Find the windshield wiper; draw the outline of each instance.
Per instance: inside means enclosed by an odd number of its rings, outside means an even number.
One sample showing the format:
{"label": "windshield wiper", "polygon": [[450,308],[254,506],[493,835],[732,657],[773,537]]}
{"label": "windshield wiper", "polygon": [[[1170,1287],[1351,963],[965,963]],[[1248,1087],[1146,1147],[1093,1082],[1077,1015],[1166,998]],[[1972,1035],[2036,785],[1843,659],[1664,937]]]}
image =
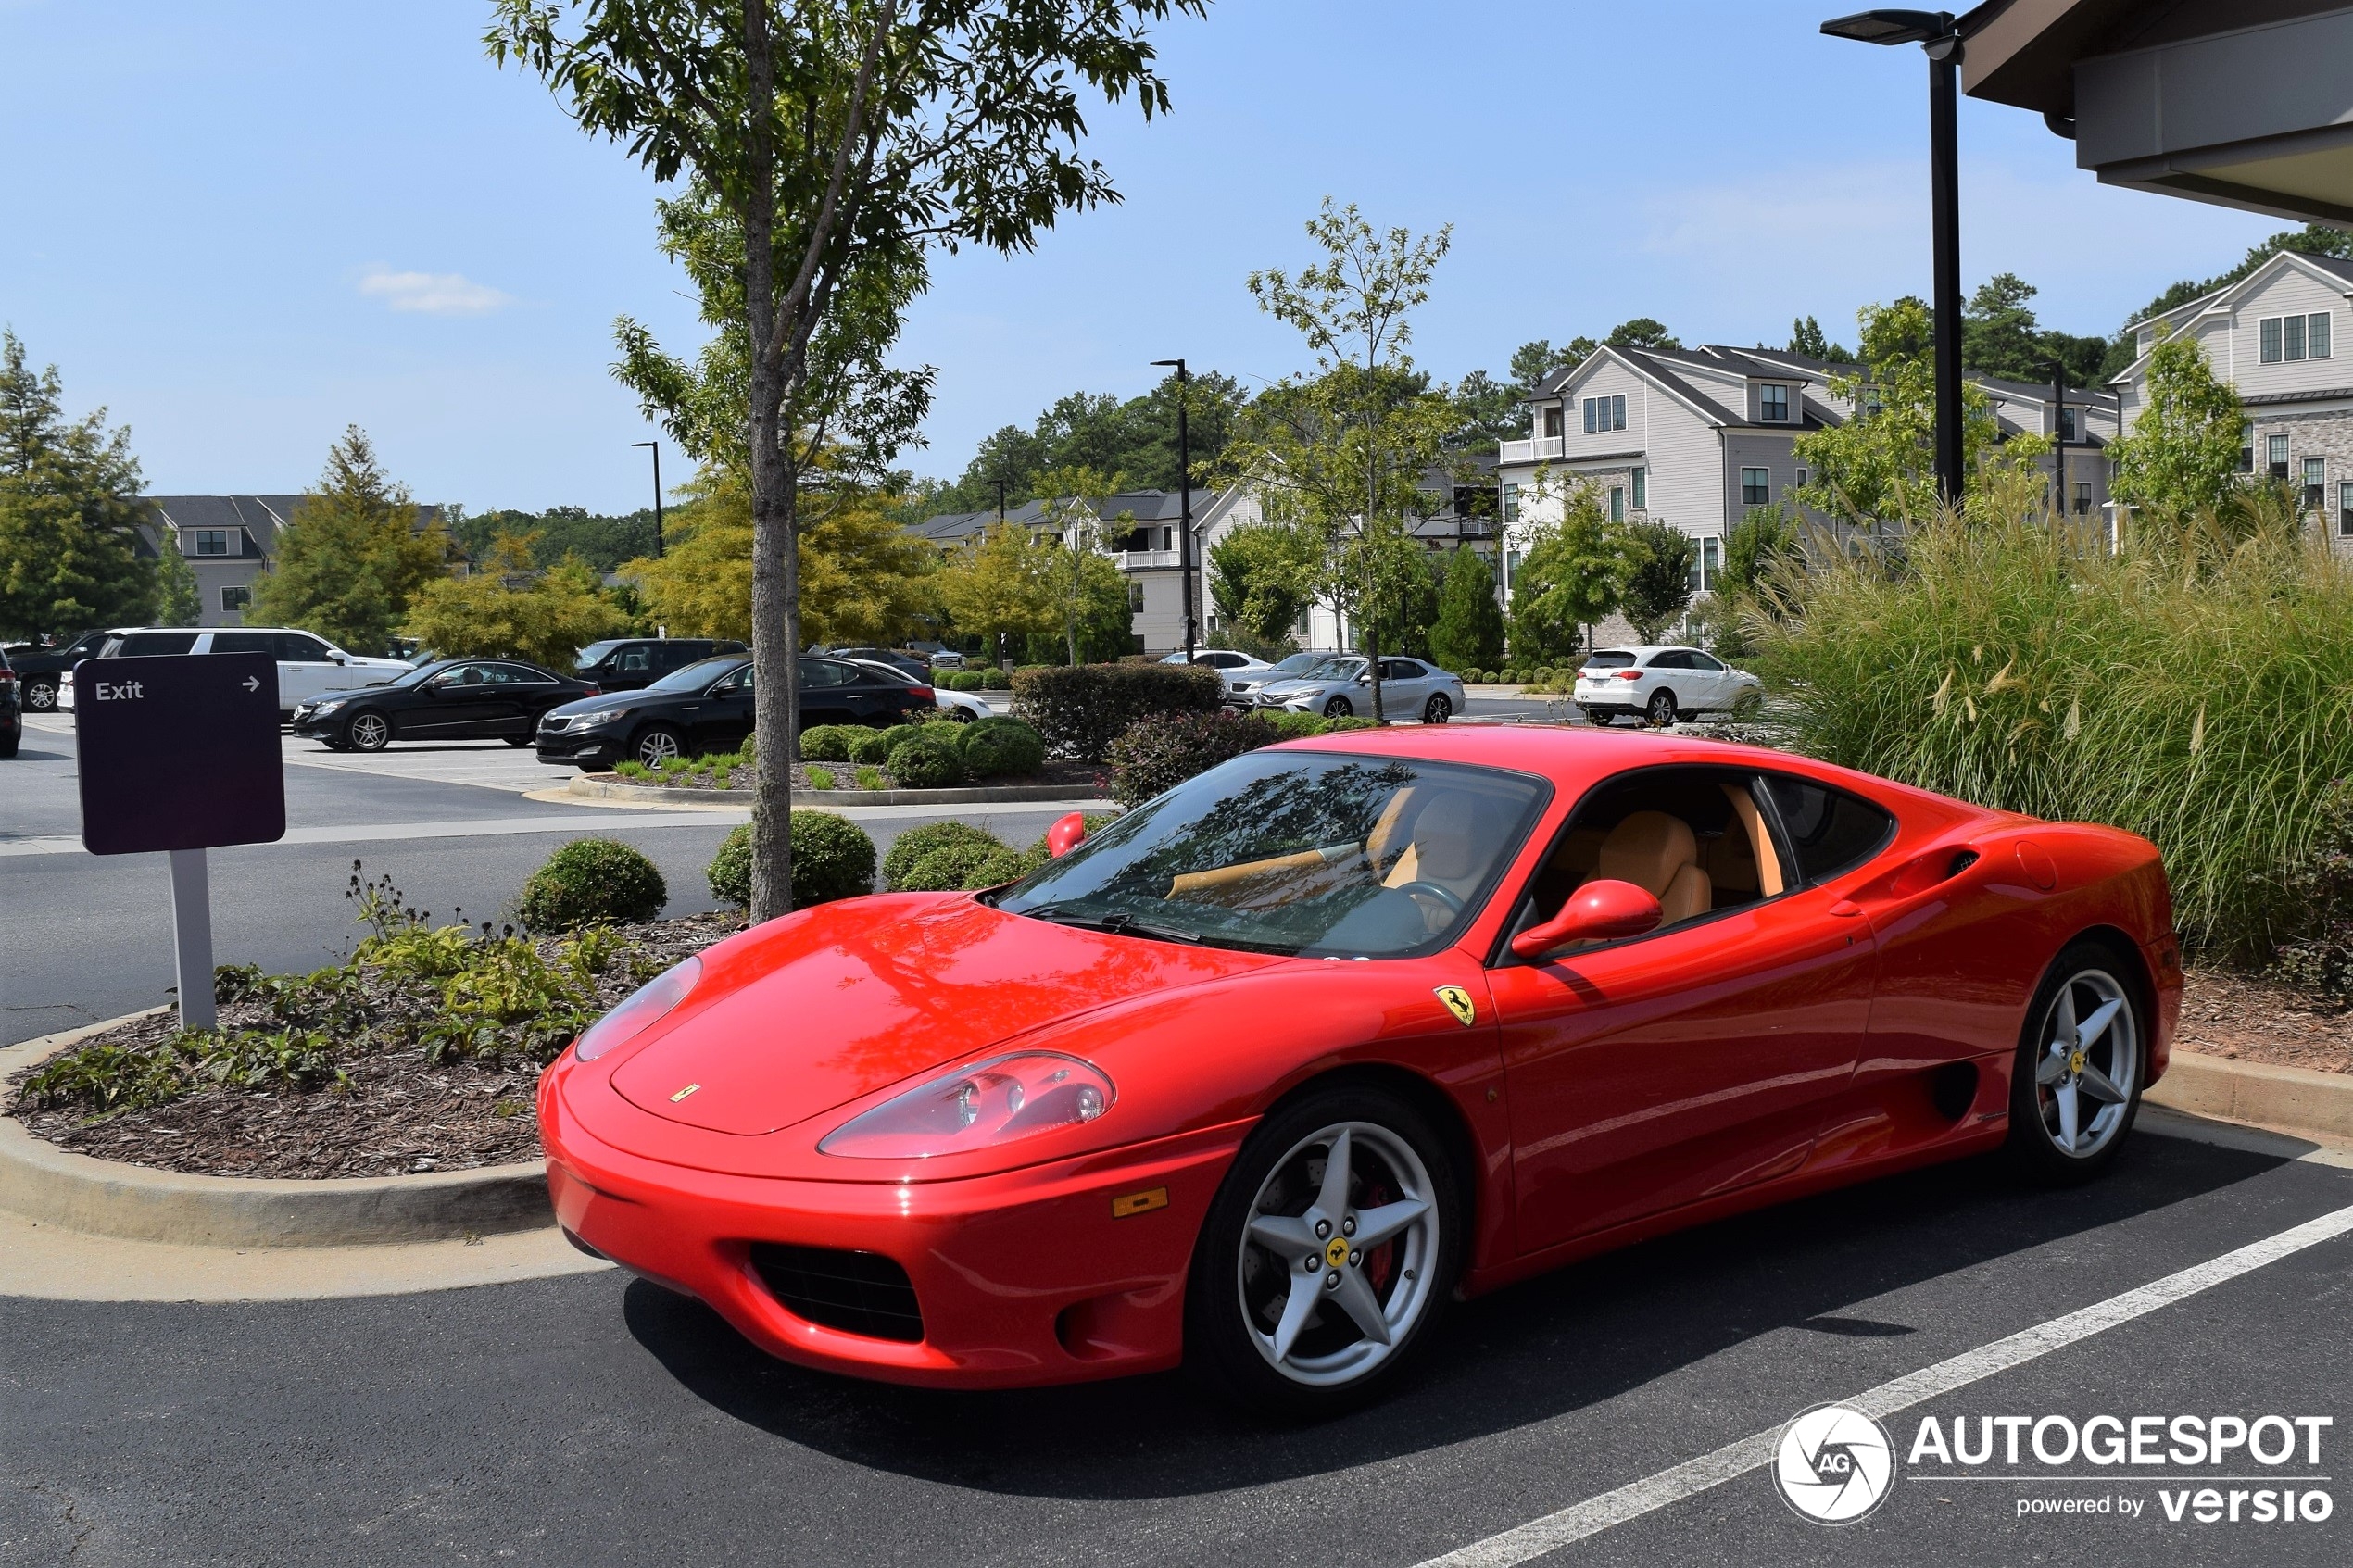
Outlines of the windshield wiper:
{"label": "windshield wiper", "polygon": [[1172,927],[1138,920],[1130,911],[1114,909],[1099,915],[1083,912],[1076,900],[1051,902],[1013,912],[1068,926],[1227,949],[1279,954],[1294,952],[1294,948]]}

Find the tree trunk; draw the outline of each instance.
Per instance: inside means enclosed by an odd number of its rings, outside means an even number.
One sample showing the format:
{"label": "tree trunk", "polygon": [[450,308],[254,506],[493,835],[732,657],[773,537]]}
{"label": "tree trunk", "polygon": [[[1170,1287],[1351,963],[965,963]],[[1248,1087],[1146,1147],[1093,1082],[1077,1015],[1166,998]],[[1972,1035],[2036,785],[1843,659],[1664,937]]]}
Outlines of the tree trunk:
{"label": "tree trunk", "polygon": [[[785,401],[784,367],[776,352],[774,151],[756,116],[747,160],[749,180],[743,226],[746,247],[745,301],[751,346],[749,425],[753,528],[752,640],[757,775],[751,837],[751,919],[755,923],[789,912],[791,906],[791,794],[795,751],[799,628],[796,477],[781,439],[780,412]],[[744,7],[749,102],[764,105],[773,100],[774,66],[764,3]]]}

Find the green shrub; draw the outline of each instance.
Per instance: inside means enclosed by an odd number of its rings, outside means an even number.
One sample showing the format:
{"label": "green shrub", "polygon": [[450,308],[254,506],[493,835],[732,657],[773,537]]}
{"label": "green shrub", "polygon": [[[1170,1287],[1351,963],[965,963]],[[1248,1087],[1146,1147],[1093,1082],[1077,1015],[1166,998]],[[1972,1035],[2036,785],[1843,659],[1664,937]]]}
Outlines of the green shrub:
{"label": "green shrub", "polygon": [[2208,514],[2178,533],[2139,522],[2111,555],[2101,533],[2020,520],[2026,508],[1974,488],[1967,518],[1915,524],[1896,562],[1812,548],[1810,570],[1781,569],[1776,585],[1790,619],[1760,627],[1762,671],[1784,692],[1792,741],[1808,754],[1998,808],[2050,819],[2106,822],[2149,838],[2163,851],[2179,928],[2195,948],[2252,962],[2302,925],[2285,886],[2325,852],[2333,781],[2353,776],[2353,571],[2305,536],[2292,510],[2230,522]]}
{"label": "green shrub", "polygon": [[1110,748],[1108,759],[1113,770],[1112,797],[1126,806],[1136,806],[1218,764],[1283,738],[1275,726],[1255,715],[1240,716],[1224,711],[1154,715],[1136,721]]}
{"label": "green shrub", "polygon": [[2316,849],[2304,862],[2292,868],[2282,883],[2283,903],[2289,909],[2302,911],[2302,919],[2287,925],[2288,939],[2282,945],[2272,967],[2273,977],[2327,1007],[2353,1010],[2353,784],[2338,780],[2320,818]]}
{"label": "green shrub", "polygon": [[1326,721],[1325,734],[1380,728],[1377,721],[1357,715],[1332,719]]}
{"label": "green shrub", "polygon": [[849,725],[819,725],[803,731],[800,737],[800,756],[804,760],[849,762],[852,760],[852,748],[859,740],[872,732],[862,726]]}
{"label": "green shrub", "polygon": [[830,791],[837,787],[836,776],[832,770],[821,765],[810,764],[804,770],[812,788],[820,791]]}
{"label": "green shrub", "polygon": [[1280,711],[1264,716],[1266,722],[1270,723],[1282,739],[1307,738],[1326,733],[1331,722],[1315,714],[1305,712]]}
{"label": "green shrub", "polygon": [[920,735],[902,744],[891,751],[886,765],[901,788],[917,789],[951,787],[965,782],[966,766],[953,745],[932,737]]}
{"label": "green shrub", "polygon": [[[791,813],[792,901],[796,909],[872,892],[877,853],[871,837],[853,822],[832,812],[795,810]],[[707,870],[706,881],[713,897],[739,907],[749,905],[751,894],[751,850],[749,823],[737,826],[724,840]]]}
{"label": "green shrub", "polygon": [[900,834],[884,854],[881,865],[884,886],[892,891],[916,890],[908,880],[918,863],[937,851],[955,847],[977,847],[982,855],[1006,847],[1000,839],[986,830],[962,821],[949,820],[920,824]]}
{"label": "green shrub", "polygon": [[855,786],[862,790],[881,790],[888,787],[888,778],[880,767],[862,765],[854,769]]}
{"label": "green shrub", "polygon": [[975,692],[984,689],[986,677],[978,671],[955,671],[947,672],[946,678],[951,689],[962,692]]}
{"label": "green shrub", "polygon": [[516,904],[517,918],[525,929],[536,933],[565,931],[606,922],[644,922],[658,918],[669,896],[659,869],[639,850],[611,839],[585,838],[563,845],[527,881]]}
{"label": "green shrub", "polygon": [[756,733],[747,733],[739,746],[737,755],[742,765],[748,767],[756,767],[757,759]]}
{"label": "green shrub", "polygon": [[1020,878],[1033,869],[1024,853],[991,838],[986,843],[963,841],[944,845],[915,859],[908,868],[899,886],[901,891],[957,891],[984,889]]}
{"label": "green shrub", "polygon": [[1103,760],[1112,746],[1140,718],[1162,713],[1214,713],[1222,708],[1225,688],[1216,671],[1201,667],[1148,662],[1051,667],[1018,671],[1013,684],[1015,712],[1037,729],[1050,756]]}
{"label": "green shrub", "polygon": [[[982,672],[982,689],[989,691],[1009,691],[1012,686],[1011,676],[1000,668],[991,667]],[[1031,667],[1036,668],[1051,668],[1047,667]]]}
{"label": "green shrub", "polygon": [[1044,763],[1045,746],[1034,727],[1020,720],[1007,717],[990,717],[959,726],[956,746],[970,774],[977,780],[1035,773]]}
{"label": "green shrub", "polygon": [[916,726],[900,725],[882,730],[861,728],[849,747],[849,760],[856,764],[881,765],[887,761],[891,750],[912,736]]}

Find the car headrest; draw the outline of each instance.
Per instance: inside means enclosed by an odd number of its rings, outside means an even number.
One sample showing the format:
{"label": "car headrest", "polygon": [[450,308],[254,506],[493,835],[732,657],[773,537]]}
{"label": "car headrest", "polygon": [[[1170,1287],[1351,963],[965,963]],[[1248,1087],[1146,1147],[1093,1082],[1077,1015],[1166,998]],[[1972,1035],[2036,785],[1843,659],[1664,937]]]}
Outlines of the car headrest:
{"label": "car headrest", "polygon": [[1601,847],[1596,872],[1598,878],[1629,882],[1658,897],[1663,895],[1679,871],[1696,862],[1696,841],[1691,827],[1680,819],[1664,812],[1645,810],[1632,813],[1614,827]]}
{"label": "car headrest", "polygon": [[1450,791],[1440,796],[1424,808],[1415,823],[1413,837],[1419,877],[1450,882],[1473,875],[1478,864],[1478,816],[1475,804],[1467,795]]}

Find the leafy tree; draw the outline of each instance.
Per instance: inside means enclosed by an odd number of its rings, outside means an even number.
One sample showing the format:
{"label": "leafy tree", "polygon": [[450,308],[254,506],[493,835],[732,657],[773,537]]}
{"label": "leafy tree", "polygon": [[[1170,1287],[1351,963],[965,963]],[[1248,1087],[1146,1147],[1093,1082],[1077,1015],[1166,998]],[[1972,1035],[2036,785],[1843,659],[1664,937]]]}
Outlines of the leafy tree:
{"label": "leafy tree", "polygon": [[[753,532],[752,614],[757,727],[772,735],[793,735],[801,633],[798,540],[802,495],[824,454],[848,433],[878,462],[906,435],[928,394],[928,376],[895,376],[881,363],[937,245],[980,245],[1005,254],[1026,249],[1063,211],[1117,199],[1105,169],[1078,155],[1085,92],[1114,101],[1134,94],[1148,117],[1168,105],[1142,25],[1178,10],[1199,13],[1205,0],[499,0],[487,47],[540,72],[587,132],[622,141],[659,181],[689,180],[676,227],[709,320],[739,304],[696,368],[658,353],[644,331],[625,322],[624,364],[684,444],[706,459],[734,443],[747,446]],[[790,746],[761,748],[753,829],[751,919],[764,922],[791,907]]]}
{"label": "leafy tree", "polygon": [[1799,546],[1797,525],[1781,508],[1768,506],[1749,508],[1742,520],[1729,531],[1725,539],[1719,592],[1755,596],[1770,580],[1781,561],[1795,558]]}
{"label": "leafy tree", "polygon": [[444,657],[498,656],[521,658],[560,671],[569,670],[579,648],[624,630],[625,616],[600,592],[598,572],[576,555],[543,571],[535,566],[535,542],[526,534],[498,535],[473,572],[464,577],[441,576],[425,584],[416,596],[404,626],[405,633]]}
{"label": "leafy tree", "polygon": [[[1508,364],[1512,383],[1523,395],[1531,393],[1555,370],[1579,357],[1571,348],[1555,351],[1549,340],[1539,339],[1524,344],[1511,355]],[[1591,340],[1579,339],[1579,343],[1586,344],[1590,352]]]}
{"label": "leafy tree", "polygon": [[[937,485],[926,497],[927,513],[993,510],[999,502],[997,482],[1002,479],[1007,508],[1053,494],[1044,476],[1060,468],[1088,467],[1117,476],[1122,485],[1175,492],[1180,480],[1176,437],[1176,382],[1173,372],[1146,395],[1122,402],[1109,395],[1076,393],[1056,401],[1028,429],[1008,424],[985,439],[960,478],[953,484]],[[1189,453],[1200,486],[1202,474],[1221,458],[1248,395],[1236,379],[1214,371],[1193,371],[1187,395]]]}
{"label": "leafy tree", "polygon": [[1505,621],[1496,598],[1494,577],[1484,557],[1470,548],[1457,547],[1447,555],[1437,618],[1429,635],[1429,656],[1442,667],[1452,671],[1495,669],[1501,664],[1505,650]]}
{"label": "leafy tree", "polygon": [[1963,311],[1963,369],[2025,383],[2049,382],[2055,362],[2065,368],[2070,384],[2081,388],[2097,378],[2108,344],[2105,338],[2079,336],[2040,327],[2028,302],[2038,291],[2015,274],[2004,272],[1981,284]]}
{"label": "leafy tree", "polygon": [[1378,590],[1366,603],[1367,630],[1378,633],[1366,640],[1385,651],[1425,659],[1431,657],[1430,635],[1441,612],[1440,582],[1431,563],[1432,552],[1410,542],[1396,556],[1393,569],[1382,574]]}
{"label": "leafy tree", "polygon": [[1378,234],[1352,204],[1340,208],[1327,198],[1306,230],[1325,258],[1292,274],[1276,269],[1252,272],[1247,284],[1262,308],[1304,335],[1317,368],[1315,375],[1290,377],[1255,400],[1252,433],[1234,445],[1233,467],[1257,480],[1269,520],[1293,531],[1302,558],[1315,563],[1302,583],[1355,627],[1372,661],[1374,718],[1385,717],[1378,665],[1383,604],[1403,605],[1418,546],[1407,530],[1407,514],[1422,503],[1417,484],[1430,468],[1442,465],[1457,417],[1450,398],[1430,390],[1409,356],[1410,312],[1428,300],[1429,278],[1451,245],[1451,228],[1417,239],[1401,226]]}
{"label": "leafy tree", "polygon": [[2147,375],[2146,402],[2129,433],[2112,444],[2108,453],[2115,465],[2112,491],[2118,499],[2133,506],[2180,514],[2220,504],[2235,485],[2245,422],[2244,409],[2234,387],[2216,377],[2204,352],[2194,340],[2165,333],[2153,351]]}
{"label": "leafy tree", "polygon": [[993,524],[969,538],[939,575],[940,595],[958,632],[988,638],[995,662],[1004,659],[1006,639],[1061,630],[1061,617],[1050,583],[1060,552],[1033,542],[1024,526]]}
{"label": "leafy tree", "polygon": [[1615,326],[1604,341],[1607,345],[1642,349],[1680,349],[1682,345],[1663,323],[1648,317],[1639,317]]}
{"label": "leafy tree", "polygon": [[61,381],[54,364],[37,374],[29,368],[21,342],[11,332],[0,332],[0,636],[30,636],[78,631],[93,625],[144,622],[154,614],[157,586],[152,568],[138,558],[135,529],[140,476],[126,427],[107,431],[103,408],[74,422],[63,415]]}
{"label": "leafy tree", "polygon": [[194,627],[200,623],[203,608],[200,584],[170,529],[158,530],[157,554],[152,568],[157,598],[155,624],[175,627]]}
{"label": "leafy tree", "polygon": [[[1510,653],[1515,661],[1527,664],[1556,662],[1574,657],[1585,640],[1585,630],[1619,607],[1629,564],[1622,540],[1623,524],[1610,522],[1596,482],[1579,477],[1558,478],[1541,470],[1531,483],[1528,512],[1541,519],[1526,531],[1529,544],[1513,580]],[[1541,521],[1541,503],[1554,494],[1561,500],[1558,518]]]}
{"label": "leafy tree", "polygon": [[[1075,665],[1088,657],[1114,657],[1126,650],[1132,621],[1126,579],[1104,551],[1104,528],[1101,514],[1117,487],[1117,477],[1083,466],[1057,469],[1044,476],[1046,526],[1060,535],[1059,556],[1046,563],[1042,588],[1063,630],[1065,659]],[[1120,520],[1132,524],[1132,513],[1121,513]]]}
{"label": "leafy tree", "polygon": [[423,521],[408,490],[388,479],[366,433],[354,424],[332,448],[321,482],[306,493],[280,536],[275,562],[255,583],[250,622],[308,628],[357,653],[374,654],[384,651],[418,592],[447,571],[452,544],[438,519]]}
{"label": "leafy tree", "polygon": [[1621,537],[1628,562],[1620,607],[1644,643],[1655,643],[1670,622],[1681,617],[1693,596],[1689,583],[1697,562],[1697,544],[1690,535],[1664,521],[1647,520],[1626,524]]}
{"label": "leafy tree", "polygon": [[1232,529],[1206,551],[1210,593],[1226,620],[1263,644],[1286,642],[1312,600],[1305,584],[1313,576],[1315,563],[1302,558],[1298,533],[1275,524],[1260,523]]}
{"label": "leafy tree", "polygon": [[1815,317],[1809,316],[1793,320],[1792,335],[1786,352],[1833,363],[1845,363],[1853,358],[1844,347],[1827,339]]}
{"label": "leafy tree", "polygon": [[569,556],[578,556],[601,574],[615,571],[624,560],[655,553],[655,512],[648,507],[625,515],[596,514],[580,506],[555,506],[539,512],[508,509],[468,515],[451,508],[445,518],[450,533],[471,559],[487,560],[501,535],[529,538],[532,565],[542,568],[551,566]]}
{"label": "leafy tree", "polygon": [[1448,445],[1462,449],[1487,448],[1501,441],[1524,436],[1529,420],[1523,404],[1527,393],[1517,385],[1495,380],[1482,369],[1469,371],[1449,393],[1456,407],[1459,423]]}

